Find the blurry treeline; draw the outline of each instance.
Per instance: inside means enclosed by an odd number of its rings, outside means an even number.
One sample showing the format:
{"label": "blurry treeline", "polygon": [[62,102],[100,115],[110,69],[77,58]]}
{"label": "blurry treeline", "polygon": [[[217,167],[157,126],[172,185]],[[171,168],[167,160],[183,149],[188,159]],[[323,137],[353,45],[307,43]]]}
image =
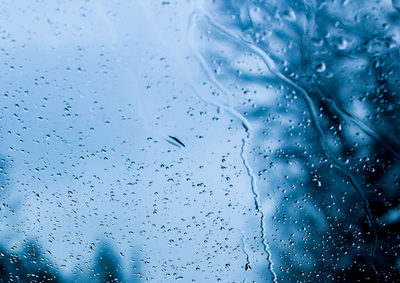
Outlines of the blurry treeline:
{"label": "blurry treeline", "polygon": [[[135,253],[135,257],[129,267],[124,267],[119,259],[120,256],[116,254],[112,247],[109,243],[101,243],[97,246],[95,257],[91,260],[92,264],[90,268],[85,269],[77,265],[72,272],[67,272],[65,277],[59,271],[59,267],[54,264],[45,254],[51,251],[44,252],[43,248],[35,241],[31,241],[25,240],[22,248],[19,252],[16,246],[10,248],[10,249],[0,246],[0,282],[80,282],[84,281],[97,282],[138,282],[142,277],[140,259],[136,258],[140,256]],[[10,179],[7,176],[7,164],[3,158],[0,158],[0,186],[3,191],[9,188],[9,183]],[[8,204],[4,202],[0,204],[0,213],[4,213],[9,210],[13,216],[14,211]]]}
{"label": "blurry treeline", "polygon": [[126,273],[130,274],[129,278],[124,277],[124,272],[116,254],[105,244],[100,246],[95,257],[92,262],[92,267],[86,270],[76,267],[72,273],[67,275],[68,277],[62,276],[59,271],[44,254],[40,246],[34,242],[27,242],[21,252],[14,252],[0,247],[0,282],[80,282],[84,281],[97,282],[138,282],[140,278],[140,262],[133,262],[133,269]]}

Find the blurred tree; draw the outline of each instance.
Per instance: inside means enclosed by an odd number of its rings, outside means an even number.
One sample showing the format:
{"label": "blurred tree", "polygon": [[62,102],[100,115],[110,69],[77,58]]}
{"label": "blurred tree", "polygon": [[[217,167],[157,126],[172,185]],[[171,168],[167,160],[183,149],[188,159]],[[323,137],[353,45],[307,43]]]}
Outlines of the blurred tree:
{"label": "blurred tree", "polygon": [[396,281],[400,276],[399,265],[399,169],[400,149],[399,142],[400,124],[398,123],[400,102],[398,90],[400,86],[399,72],[400,68],[398,35],[400,31],[400,14],[384,1],[319,1],[307,0],[261,1],[218,1],[206,1],[205,10],[199,12],[193,24],[198,29],[191,46],[199,53],[200,61],[216,87],[215,95],[227,101],[255,125],[255,131],[248,143],[254,146],[248,153],[260,158],[252,165],[257,171],[263,200],[274,199],[276,211],[272,221],[268,220],[266,227],[278,278],[286,282],[301,281],[325,282],[329,280],[350,281]]}

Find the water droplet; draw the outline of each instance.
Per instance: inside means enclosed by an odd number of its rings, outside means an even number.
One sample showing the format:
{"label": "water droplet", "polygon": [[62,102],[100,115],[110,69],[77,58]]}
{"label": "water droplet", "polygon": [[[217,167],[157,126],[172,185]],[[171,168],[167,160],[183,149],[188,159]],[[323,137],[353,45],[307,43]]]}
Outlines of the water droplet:
{"label": "water droplet", "polygon": [[324,72],[326,70],[326,66],[324,62],[323,61],[321,62],[320,63],[316,65],[316,71],[320,73]]}
{"label": "water droplet", "polygon": [[344,50],[348,47],[348,43],[345,39],[341,38],[337,41],[336,46],[338,50]]}

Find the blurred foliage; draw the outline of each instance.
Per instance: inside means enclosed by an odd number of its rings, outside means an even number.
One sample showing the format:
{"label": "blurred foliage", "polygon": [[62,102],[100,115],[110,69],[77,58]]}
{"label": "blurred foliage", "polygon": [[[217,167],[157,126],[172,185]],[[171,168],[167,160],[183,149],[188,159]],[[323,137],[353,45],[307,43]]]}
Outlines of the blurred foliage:
{"label": "blurred foliage", "polygon": [[192,45],[199,51],[204,67],[219,87],[214,95],[242,112],[256,128],[250,142],[254,146],[250,153],[258,158],[251,166],[258,169],[259,185],[263,200],[272,199],[275,210],[272,221],[267,220],[270,248],[278,279],[287,282],[363,281],[367,280],[393,282],[400,278],[399,263],[399,165],[400,152],[399,139],[400,128],[399,57],[400,16],[394,2],[392,7],[385,1],[360,1],[332,0],[326,1],[298,0],[268,1],[256,0],[252,1],[209,1],[205,11],[200,11],[195,23],[200,35]]}
{"label": "blurred foliage", "polygon": [[[72,273],[66,277],[60,274],[57,267],[53,265],[49,259],[45,257],[42,248],[36,242],[27,242],[21,252],[13,252],[0,247],[0,282],[80,282],[83,280],[89,280],[92,282],[126,282],[126,278],[124,281],[123,271],[116,255],[108,245],[104,244],[98,249],[97,254],[93,260],[93,266],[87,270],[83,270],[79,267],[74,274],[75,277],[70,277]],[[140,279],[140,266],[136,264],[132,273],[128,275],[129,282],[138,282]]]}

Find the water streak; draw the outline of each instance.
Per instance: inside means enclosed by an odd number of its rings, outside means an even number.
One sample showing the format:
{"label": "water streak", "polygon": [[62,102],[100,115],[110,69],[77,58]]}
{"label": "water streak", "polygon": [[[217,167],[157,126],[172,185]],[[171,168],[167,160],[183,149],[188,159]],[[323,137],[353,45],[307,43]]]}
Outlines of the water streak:
{"label": "water streak", "polygon": [[[320,124],[316,108],[313,101],[307,91],[279,71],[275,63],[267,53],[254,43],[249,41],[241,35],[234,32],[226,28],[212,19],[211,17],[203,12],[196,12],[206,19],[209,24],[225,35],[241,44],[242,46],[251,50],[262,59],[269,71],[289,87],[295,91],[301,94],[307,106],[313,124],[318,134],[322,150],[326,156],[332,163],[332,165],[345,175],[354,189],[360,196],[362,200],[368,223],[374,239],[370,252],[371,264],[378,278],[379,278],[379,273],[375,265],[375,254],[378,242],[378,236],[375,221],[371,210],[369,201],[362,188],[358,183],[352,173],[338,162],[330,150],[326,138],[325,134]],[[369,131],[367,132],[373,137],[377,137]],[[251,174],[250,167],[245,167],[249,169],[249,174]],[[253,192],[258,199],[257,193]]]}
{"label": "water streak", "polygon": [[[274,266],[269,249],[269,246],[266,239],[267,237],[265,230],[265,226],[264,221],[265,217],[263,212],[260,207],[261,205],[260,196],[258,191],[254,174],[246,159],[244,155],[246,144],[245,139],[242,139],[242,145],[241,149],[240,156],[246,169],[247,173],[250,178],[251,186],[251,191],[253,195],[255,208],[258,214],[260,214],[260,220],[259,227],[261,231],[262,242],[263,248],[267,256],[268,268],[272,274],[273,278],[272,277],[273,282],[277,282],[277,277],[274,271],[273,266]],[[248,134],[246,139],[250,139],[250,134]]]}

